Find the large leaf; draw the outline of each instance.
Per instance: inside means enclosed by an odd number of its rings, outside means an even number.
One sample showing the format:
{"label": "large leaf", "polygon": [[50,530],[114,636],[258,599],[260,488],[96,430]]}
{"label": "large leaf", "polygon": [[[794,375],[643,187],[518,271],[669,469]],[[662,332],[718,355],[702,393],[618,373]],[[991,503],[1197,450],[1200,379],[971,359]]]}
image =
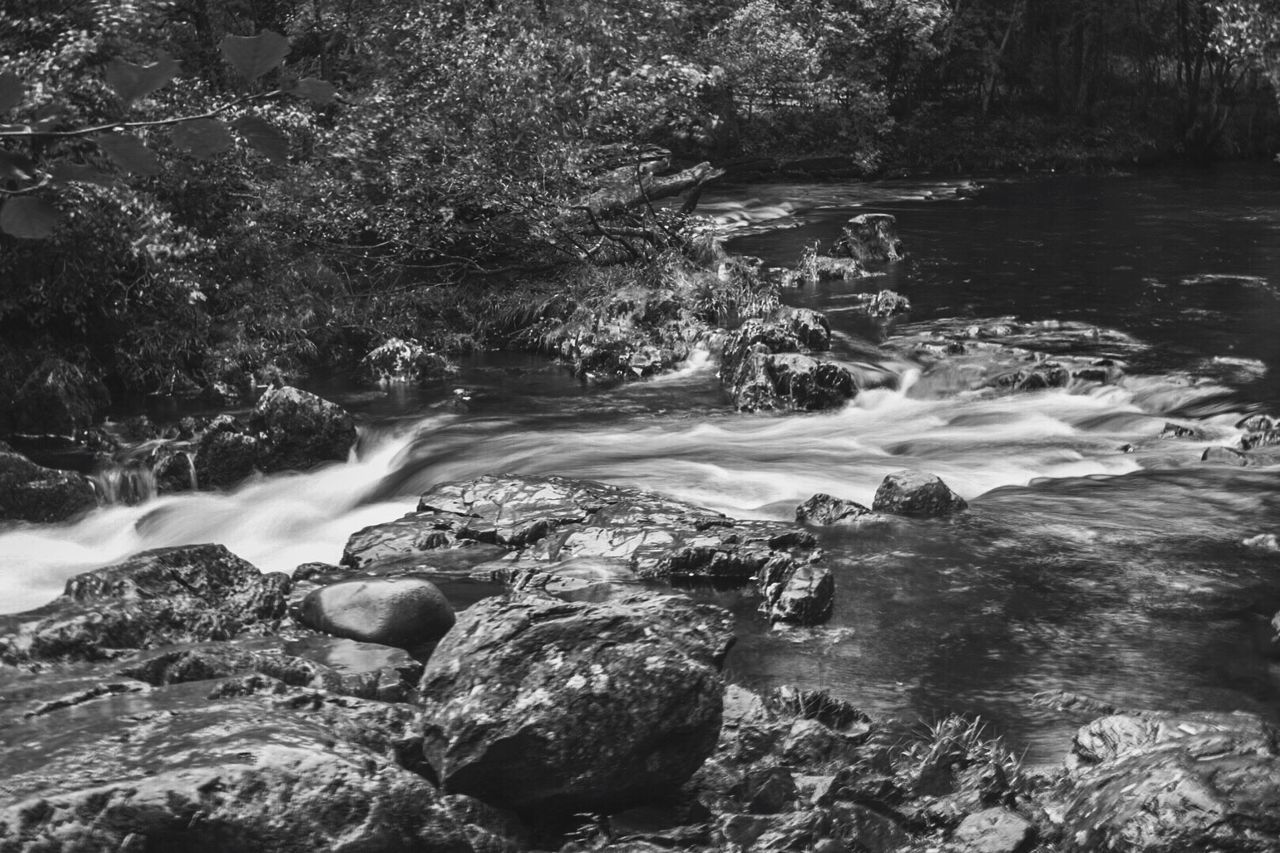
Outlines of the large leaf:
{"label": "large leaf", "polygon": [[276,162],[284,162],[288,159],[290,147],[289,139],[280,129],[268,122],[254,115],[244,115],[234,121],[233,125],[252,147],[270,160]]}
{"label": "large leaf", "polygon": [[117,59],[107,64],[105,72],[106,83],[127,107],[135,101],[146,96],[171,82],[179,70],[179,62],[165,55],[155,63],[148,65],[140,65]]}
{"label": "large leaf", "polygon": [[0,73],[0,114],[6,113],[21,103],[24,96],[24,87],[20,78],[12,72]]}
{"label": "large leaf", "polygon": [[206,159],[229,149],[234,143],[234,139],[225,124],[215,119],[197,119],[175,125],[170,133],[173,143],[198,159]]}
{"label": "large leaf", "polygon": [[0,230],[14,237],[26,239],[40,239],[50,236],[58,223],[58,212],[51,204],[41,199],[30,197],[9,198],[0,209]]}
{"label": "large leaf", "polygon": [[51,169],[51,179],[56,183],[64,184],[69,183],[82,183],[103,186],[111,186],[116,182],[114,177],[90,165],[64,162],[57,162]]}
{"label": "large leaf", "polygon": [[307,99],[318,105],[326,105],[333,101],[337,93],[336,88],[328,82],[317,78],[303,78],[298,80],[287,90],[289,94]]}
{"label": "large leaf", "polygon": [[220,42],[220,49],[224,58],[240,74],[251,81],[281,64],[290,49],[289,40],[285,37],[268,29],[255,36],[247,37],[228,35]]}
{"label": "large leaf", "polygon": [[145,176],[153,176],[159,173],[161,169],[160,163],[155,154],[148,149],[137,136],[124,133],[110,133],[99,135],[95,140],[98,145],[118,168],[127,173]]}

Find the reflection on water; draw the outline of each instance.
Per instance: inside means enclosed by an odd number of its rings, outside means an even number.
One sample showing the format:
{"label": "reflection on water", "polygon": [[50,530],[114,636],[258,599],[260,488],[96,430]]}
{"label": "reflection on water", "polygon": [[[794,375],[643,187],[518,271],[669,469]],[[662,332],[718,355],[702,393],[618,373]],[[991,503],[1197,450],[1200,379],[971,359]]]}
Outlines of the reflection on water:
{"label": "reflection on water", "polygon": [[[1038,691],[1070,690],[1129,707],[1246,708],[1274,715],[1280,706],[1280,674],[1254,646],[1263,619],[1280,607],[1280,554],[1243,542],[1280,527],[1280,469],[1225,469],[1199,463],[1204,447],[1235,443],[1245,412],[1280,409],[1277,284],[1272,271],[1280,256],[1280,181],[1272,171],[992,184],[976,199],[929,201],[948,193],[921,185],[766,187],[711,201],[748,223],[783,217],[795,228],[746,234],[739,247],[776,263],[794,258],[807,241],[834,236],[843,217],[870,206],[895,212],[911,257],[868,285],[899,289],[917,305],[912,320],[879,345],[865,339],[850,314],[832,311],[838,360],[893,379],[837,412],[779,417],[730,413],[711,360],[702,357],[677,374],[612,389],[586,387],[536,360],[491,357],[477,362],[461,378],[474,403],[465,415],[430,408],[450,391],[339,398],[367,419],[356,460],[309,473],[262,478],[228,494],[169,497],[134,507],[108,507],[71,526],[24,526],[0,533],[0,605],[12,612],[45,602],[70,575],[147,547],[216,540],[265,569],[287,571],[305,560],[336,561],[350,532],[411,510],[415,495],[436,482],[494,472],[563,474],[650,488],[743,517],[790,518],[796,504],[818,491],[868,503],[884,474],[904,467],[934,471],[973,503],[970,512],[946,522],[905,522],[872,531],[819,531],[838,583],[836,612],[828,626],[772,631],[754,615],[754,604],[731,593],[702,593],[738,611],[740,642],[728,663],[734,677],[761,686],[788,683],[822,687],[875,711],[935,716],[952,711],[984,714],[1040,761],[1060,755],[1077,720],[1034,707],[1027,700]],[[993,392],[978,381],[1009,353],[994,345],[939,365],[915,359],[906,341],[971,323],[1010,326],[1001,342],[1060,357],[1107,358],[1129,366],[1118,382],[1010,394]],[[788,297],[819,309],[840,308],[853,285],[827,284]],[[1104,328],[1088,335],[1069,324],[1026,325],[1041,320],[1085,321]],[[1187,438],[1164,434],[1168,422],[1194,429]]]}

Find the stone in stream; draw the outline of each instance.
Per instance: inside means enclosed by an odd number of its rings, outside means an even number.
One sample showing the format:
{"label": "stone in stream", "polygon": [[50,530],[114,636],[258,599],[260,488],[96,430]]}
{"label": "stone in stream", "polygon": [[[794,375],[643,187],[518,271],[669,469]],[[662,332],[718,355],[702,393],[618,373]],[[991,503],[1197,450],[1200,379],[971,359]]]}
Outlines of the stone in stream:
{"label": "stone in stream", "polygon": [[1247,417],[1236,423],[1235,427],[1247,433],[1264,432],[1270,431],[1277,428],[1277,421],[1270,416],[1263,414],[1254,414]]}
{"label": "stone in stream", "polygon": [[1280,451],[1274,450],[1252,450],[1245,452],[1231,448],[1219,446],[1206,448],[1202,455],[1200,461],[1237,467],[1262,467],[1280,464]]}
{"label": "stone in stream", "polygon": [[857,385],[851,373],[844,367],[797,353],[774,354],[757,351],[747,356],[728,380],[735,407],[740,411],[814,411],[840,407],[857,393]]}
{"label": "stone in stream", "polygon": [[1070,849],[1132,851],[1216,850],[1271,851],[1280,848],[1280,761],[1274,727],[1255,715],[1237,712],[1181,714],[1148,713],[1111,716],[1095,720],[1077,733],[1069,761],[1072,772],[1060,791],[1063,835]]}
{"label": "stone in stream", "polygon": [[901,242],[896,233],[896,218],[890,214],[878,213],[868,213],[851,217],[843,227],[843,236],[833,245],[832,255],[854,258],[860,262],[877,261],[896,261],[902,259]]}
{"label": "stone in stream", "polygon": [[855,502],[837,498],[825,493],[817,493],[797,507],[795,515],[798,523],[815,525],[856,524],[861,520],[875,516],[870,509]]}
{"label": "stone in stream", "polygon": [[1270,429],[1265,431],[1255,432],[1250,432],[1241,438],[1240,445],[1243,450],[1248,451],[1257,448],[1269,447],[1280,445],[1280,429]]}
{"label": "stone in stream", "polygon": [[197,441],[193,465],[198,486],[205,489],[230,487],[236,485],[255,472],[262,453],[261,440],[250,433],[231,415],[221,415],[212,421]]}
{"label": "stone in stream", "polygon": [[678,597],[635,595],[601,605],[542,598],[487,598],[465,610],[428,662],[421,684],[424,754],[444,788],[525,813],[568,814],[589,810],[619,809],[668,796],[685,782],[715,747],[721,723],[723,683],[719,671],[732,640],[731,617],[724,610]]}
{"label": "stone in stream", "polygon": [[967,509],[967,502],[954,492],[936,475],[915,471],[903,470],[887,475],[877,490],[873,503],[873,511],[925,518],[943,516]]}
{"label": "stone in stream", "polygon": [[76,473],[42,467],[21,454],[13,452],[5,444],[0,450],[0,518],[41,523],[52,523],[66,520],[96,506],[97,498],[93,484],[85,477]]}
{"label": "stone in stream", "polygon": [[1020,853],[1030,848],[1035,838],[1035,830],[1033,825],[1015,812],[1003,807],[994,807],[970,815],[961,822],[952,836],[952,841],[958,845],[960,853]]}
{"label": "stone in stream", "polygon": [[468,798],[441,796],[425,778],[395,760],[421,748],[413,730],[414,708],[291,687],[266,676],[258,675],[107,695],[72,706],[52,707],[2,730],[0,763],[5,769],[0,805],[0,849],[42,851],[121,850],[259,851],[285,853],[307,850],[485,851],[514,849],[504,836],[505,818]]}
{"label": "stone in stream", "polygon": [[263,453],[258,464],[263,471],[303,470],[325,461],[345,461],[358,436],[352,416],[339,406],[314,394],[292,387],[287,386],[267,390],[259,400],[250,417],[251,428],[265,436]]}
{"label": "stone in stream", "polygon": [[454,624],[455,616],[449,602],[434,584],[423,578],[403,576],[392,578],[353,579],[330,584],[311,591],[301,603],[299,620],[310,627],[336,636],[412,650],[428,647],[445,635]]}
{"label": "stone in stream", "polygon": [[628,584],[657,579],[680,583],[755,584],[763,596],[762,608],[774,621],[818,620],[830,612],[833,585],[828,570],[816,561],[819,556],[813,534],[792,525],[760,521],[745,521],[646,491],[558,477],[488,476],[469,481],[439,484],[421,496],[417,513],[353,533],[343,553],[343,565],[366,572],[433,561],[432,554],[455,548],[461,555],[485,545],[507,558],[492,563],[504,578],[529,578],[526,569],[549,576],[553,587]]}
{"label": "stone in stream", "polygon": [[279,573],[264,574],[220,545],[207,544],[157,549],[140,553],[123,562],[70,578],[62,596],[36,610],[0,617],[0,662],[15,663],[34,660],[97,660],[117,657],[125,650],[145,649],[167,644],[220,640],[272,630],[284,615],[289,578]]}

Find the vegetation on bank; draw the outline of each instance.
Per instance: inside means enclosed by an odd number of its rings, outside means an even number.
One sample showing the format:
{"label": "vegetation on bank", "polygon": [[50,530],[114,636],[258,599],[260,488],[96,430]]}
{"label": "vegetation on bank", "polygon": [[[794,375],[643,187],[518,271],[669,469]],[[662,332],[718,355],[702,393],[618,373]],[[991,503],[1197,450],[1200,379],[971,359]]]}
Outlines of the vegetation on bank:
{"label": "vegetation on bank", "polygon": [[[632,192],[646,174],[703,161],[744,174],[806,156],[818,170],[864,175],[903,171],[1027,168],[1274,153],[1279,126],[1271,87],[1280,14],[1272,0],[1143,0],[1118,7],[1093,0],[662,0],[512,0],[379,3],[368,0],[278,0],[214,3],[203,0],[88,0],[55,6],[36,0],[11,0],[0,12],[0,355],[0,403],[50,352],[86,367],[117,389],[184,394],[269,371],[297,373],[319,365],[351,365],[387,338],[416,339],[435,349],[500,344],[548,319],[526,303],[555,305],[566,276],[600,289],[649,280],[678,256],[697,256],[699,221],[680,207],[665,209],[642,193],[636,207],[602,204],[598,192]],[[598,276],[595,269],[622,261],[627,268]],[[49,222],[17,215],[52,210]]]}

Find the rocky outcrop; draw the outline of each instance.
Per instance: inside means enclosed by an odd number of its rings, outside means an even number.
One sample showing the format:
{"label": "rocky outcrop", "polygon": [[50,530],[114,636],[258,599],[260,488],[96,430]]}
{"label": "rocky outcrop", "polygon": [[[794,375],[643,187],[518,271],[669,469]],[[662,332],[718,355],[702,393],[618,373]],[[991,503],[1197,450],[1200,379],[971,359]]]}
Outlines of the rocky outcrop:
{"label": "rocky outcrop", "polygon": [[863,263],[870,262],[896,261],[902,259],[901,242],[896,233],[896,218],[890,214],[868,213],[852,217],[844,224],[842,237],[833,245],[832,254],[838,257],[851,257]]}
{"label": "rocky outcrop", "polygon": [[7,850],[257,850],[287,852],[314,850],[474,851],[515,849],[499,832],[475,824],[476,817],[493,811],[466,798],[439,796],[428,781],[394,760],[420,743],[410,729],[413,709],[294,688],[262,675],[248,678],[190,683],[131,695],[126,706],[106,698],[73,707],[50,709],[31,720],[8,727],[0,741],[0,763],[6,770],[0,812],[0,848]]}
{"label": "rocky outcrop", "polygon": [[422,578],[405,577],[357,579],[330,584],[311,591],[301,603],[298,618],[304,624],[314,629],[340,637],[414,650],[430,647],[448,632],[456,619],[448,601],[434,584]]}
{"label": "rocky outcrop", "polygon": [[678,598],[642,595],[598,605],[537,598],[520,600],[486,599],[467,609],[428,662],[421,685],[424,754],[446,790],[469,794],[492,804],[541,815],[621,808],[664,797],[680,787],[714,749],[721,722],[723,686],[719,671],[732,637],[730,616],[719,609]]}
{"label": "rocky outcrop", "polygon": [[93,425],[99,414],[110,402],[109,394],[101,381],[75,365],[58,358],[48,358],[26,378],[15,394],[13,401],[13,429],[18,432],[72,435]]}
{"label": "rocky outcrop", "polygon": [[817,410],[839,407],[856,394],[859,388],[848,368],[804,354],[813,349],[825,349],[830,343],[829,323],[814,312],[801,309],[782,309],[769,319],[748,321],[729,337],[723,348],[720,377],[727,387],[736,408],[741,411],[774,411]]}
{"label": "rocky outcrop", "polygon": [[1275,850],[1280,841],[1280,758],[1274,729],[1255,715],[1202,713],[1180,715],[1150,713],[1105,717],[1088,724],[1077,734],[1069,764],[1074,768],[1063,792],[1063,834],[1071,849],[1095,851]]}
{"label": "rocky outcrop", "polygon": [[940,517],[964,510],[968,505],[960,496],[956,494],[936,475],[915,471],[902,470],[887,475],[877,490],[873,503],[874,511],[923,518]]}
{"label": "rocky outcrop", "polygon": [[250,427],[263,438],[263,451],[257,465],[264,471],[304,470],[324,461],[345,461],[358,436],[352,416],[336,404],[300,389],[286,386],[267,390],[259,400],[250,417]]}
{"label": "rocky outcrop", "polygon": [[856,524],[877,518],[870,509],[855,502],[837,498],[825,493],[817,493],[797,507],[795,515],[798,523],[822,526],[836,524]]}
{"label": "rocky outcrop", "polygon": [[160,645],[224,639],[270,630],[284,615],[289,579],[281,574],[264,574],[220,545],[195,545],[146,551],[116,565],[79,575],[69,580],[63,595],[44,607],[29,612],[0,617],[0,661],[12,663],[34,660],[95,660],[119,656],[123,651],[153,648]]}
{"label": "rocky outcrop", "polygon": [[305,470],[327,461],[345,461],[358,436],[351,414],[335,404],[308,392],[286,386],[268,390],[259,401],[246,423],[230,415],[222,415],[211,421],[195,443],[194,470],[200,489],[233,487],[257,471]]}
{"label": "rocky outcrop", "polygon": [[48,523],[66,520],[96,506],[97,498],[92,482],[80,474],[42,467],[22,455],[12,451],[5,445],[0,451],[0,520],[8,519],[42,523]]}
{"label": "rocky outcrop", "polygon": [[556,477],[488,477],[465,482],[440,484],[421,496],[416,514],[359,531],[349,539],[343,557],[344,565],[366,572],[387,563],[414,567],[414,571],[428,571],[433,552],[479,545],[496,546],[506,552],[506,559],[493,563],[507,576],[520,570],[532,570],[560,590],[600,584],[623,584],[652,579],[678,583],[755,584],[763,596],[762,609],[774,620],[819,621],[829,615],[834,586],[828,571],[817,562],[816,539],[804,530],[786,524],[741,520],[645,491]]}

